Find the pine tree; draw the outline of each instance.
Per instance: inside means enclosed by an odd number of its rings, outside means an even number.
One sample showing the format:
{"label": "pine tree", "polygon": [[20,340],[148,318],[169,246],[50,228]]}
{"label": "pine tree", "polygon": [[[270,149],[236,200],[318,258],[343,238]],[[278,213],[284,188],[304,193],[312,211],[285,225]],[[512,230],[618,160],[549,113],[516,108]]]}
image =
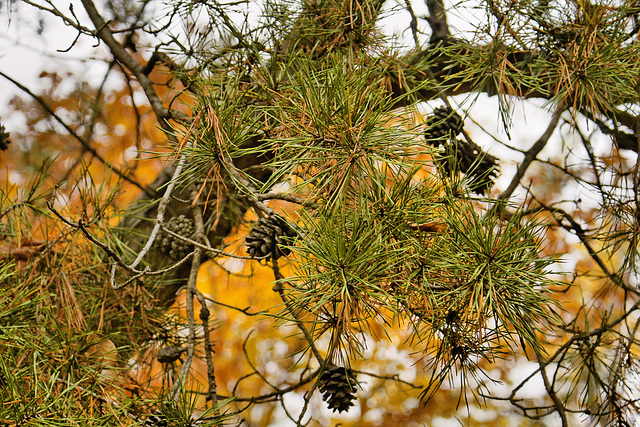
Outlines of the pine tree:
{"label": "pine tree", "polygon": [[[164,140],[152,148],[167,160],[152,183],[102,148],[98,132],[110,118],[88,96],[77,96],[72,118],[61,113],[55,93],[35,94],[6,74],[1,75],[27,92],[49,117],[28,123],[41,144],[80,146],[73,168],[90,161],[140,192],[136,202],[122,210],[117,187],[90,186],[96,174],[91,165],[55,176],[76,178],[72,186],[51,185],[46,200],[76,197],[80,213],[35,196],[37,184],[24,194],[2,193],[0,211],[6,258],[15,266],[27,259],[26,277],[1,268],[0,275],[10,296],[0,301],[3,342],[15,342],[9,318],[15,316],[25,353],[35,362],[41,340],[65,347],[45,351],[55,361],[64,353],[84,358],[91,346],[109,341],[142,367],[147,353],[173,347],[180,353],[163,359],[161,393],[153,402],[136,402],[136,393],[151,393],[121,386],[114,398],[95,385],[105,378],[79,376],[73,365],[25,365],[19,349],[6,347],[0,380],[6,383],[2,419],[21,424],[47,413],[63,420],[66,387],[82,383],[70,407],[95,423],[115,424],[125,416],[133,422],[217,425],[253,406],[279,401],[293,422],[302,423],[317,394],[338,414],[366,403],[363,377],[405,384],[396,377],[363,370],[371,347],[402,335],[426,372],[416,394],[427,408],[446,383],[459,392],[457,402],[471,407],[484,401],[509,402],[524,418],[558,417],[560,425],[570,425],[583,415],[604,425],[632,425],[637,416],[637,315],[640,305],[638,286],[638,144],[639,6],[634,2],[538,2],[482,1],[472,15],[463,2],[446,9],[442,0],[426,0],[428,16],[423,24],[409,2],[402,4],[414,45],[382,33],[379,24],[386,15],[398,13],[379,0],[266,1],[257,15],[234,3],[170,0],[162,8],[109,1],[104,12],[91,0],[81,0],[87,17],[30,2],[19,5],[18,15],[34,7],[76,29],[80,38],[97,39],[112,66],[131,86],[130,104],[142,93],[149,105],[134,105],[137,135],[148,112],[154,115]],[[196,285],[205,261],[226,269],[223,259],[270,269],[279,311],[263,310],[259,317],[295,327],[298,333],[289,368],[300,376],[275,383],[248,358],[247,341],[241,346],[252,370],[225,393],[219,393],[215,333],[219,308],[256,315],[245,306],[230,307],[202,293]],[[54,250],[55,232],[44,242],[23,239],[46,209],[70,234],[82,239],[83,247],[68,242],[79,262],[65,265]],[[504,395],[492,388],[492,371],[525,357],[538,369]],[[514,111],[526,103],[544,111],[549,122],[535,127],[534,142],[507,140],[515,133]],[[501,132],[479,130],[473,111],[488,98],[496,99]],[[8,145],[8,129],[0,125],[1,160],[16,152],[41,154],[36,142],[11,133],[11,140],[30,142]],[[25,375],[35,403],[43,380],[54,399],[33,409],[16,397]],[[84,298],[73,316],[53,298],[71,287]],[[544,396],[524,404],[518,394],[535,375],[543,380]],[[93,415],[83,413],[81,402],[91,396],[117,410]],[[204,404],[191,387],[197,365],[206,366]],[[288,414],[284,397],[304,389],[303,410]],[[240,383],[258,377],[270,391],[247,396]],[[449,26],[447,17],[465,15],[475,31],[463,32]],[[105,321],[114,333],[99,337],[73,332],[88,325],[104,328]],[[177,299],[185,318],[181,320],[165,309]],[[57,272],[50,281],[36,269],[40,262]],[[84,266],[69,281],[60,266]],[[103,363],[124,364],[98,353],[94,373]],[[26,155],[10,160],[26,169],[34,159]],[[566,255],[582,251],[574,269]],[[81,319],[55,329],[56,319]],[[142,137],[126,149],[141,151]],[[86,89],[98,101],[103,91]],[[38,298],[27,297],[45,283]],[[93,286],[102,279],[109,292]],[[98,313],[102,294],[106,308]]]}

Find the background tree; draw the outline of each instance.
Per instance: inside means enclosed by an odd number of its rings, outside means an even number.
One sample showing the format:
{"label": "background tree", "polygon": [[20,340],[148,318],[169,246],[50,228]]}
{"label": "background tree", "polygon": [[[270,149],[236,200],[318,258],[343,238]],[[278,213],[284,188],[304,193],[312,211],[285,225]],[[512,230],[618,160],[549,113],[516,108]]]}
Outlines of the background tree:
{"label": "background tree", "polygon": [[[129,424],[164,420],[172,425],[243,423],[267,424],[285,417],[298,424],[331,422],[327,406],[342,423],[438,422],[435,417],[461,416],[475,424],[478,406],[501,409],[503,416],[572,425],[586,419],[606,425],[633,425],[638,413],[637,346],[638,277],[637,6],[634,2],[480,2],[472,8],[427,0],[428,17],[419,20],[409,2],[397,5],[363,1],[264,2],[258,5],[172,1],[165,4],[113,2],[101,5],[85,0],[67,11],[47,2],[10,3],[15,17],[36,9],[76,29],[79,39],[92,38],[108,64],[102,84],[79,83],[73,92],[59,93],[64,75],[48,72],[49,90],[38,95],[6,73],[0,74],[31,97],[12,101],[28,117],[25,134],[0,132],[7,185],[2,194],[3,269],[2,342],[3,420],[9,423]],[[547,125],[532,124],[532,141],[515,140],[514,115],[525,106],[546,111]],[[405,16],[413,47],[382,34],[381,21]],[[474,119],[493,104],[498,132],[488,132]],[[393,366],[378,349],[394,349],[403,366]],[[448,25],[449,18],[463,16],[471,31]],[[527,377],[518,379],[512,366],[531,368]],[[113,75],[125,83],[120,89],[107,83]],[[542,393],[529,392],[537,380]]]}

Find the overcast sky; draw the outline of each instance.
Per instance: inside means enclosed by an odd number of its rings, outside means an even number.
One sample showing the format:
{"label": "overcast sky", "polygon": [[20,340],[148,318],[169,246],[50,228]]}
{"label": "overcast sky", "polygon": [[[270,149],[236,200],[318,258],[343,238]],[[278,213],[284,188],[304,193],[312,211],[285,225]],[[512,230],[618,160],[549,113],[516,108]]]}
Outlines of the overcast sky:
{"label": "overcast sky", "polygon": [[[84,35],[74,44],[77,32],[69,26],[65,26],[60,19],[52,17],[49,13],[39,11],[33,7],[18,1],[0,1],[0,71],[19,81],[37,93],[42,87],[42,81],[38,77],[42,71],[74,71],[80,78],[93,79],[99,82],[105,69],[104,58],[105,54],[102,46],[94,48],[95,41]],[[394,13],[392,17],[383,20],[381,26],[388,35],[395,34],[397,38],[405,43],[411,43],[411,35],[407,30],[410,15]],[[20,90],[5,78],[0,78],[0,118],[7,113],[7,102]],[[69,5],[73,5],[74,12],[82,24],[92,27],[83,11],[83,7],[78,0],[54,0],[52,3],[69,16]],[[419,0],[413,7],[417,16],[427,15],[425,3]],[[466,25],[464,21],[453,16],[452,25],[460,27]],[[427,31],[427,21],[420,20],[419,27]],[[387,7],[394,7],[395,2],[389,1]],[[257,9],[254,2],[252,9]]]}

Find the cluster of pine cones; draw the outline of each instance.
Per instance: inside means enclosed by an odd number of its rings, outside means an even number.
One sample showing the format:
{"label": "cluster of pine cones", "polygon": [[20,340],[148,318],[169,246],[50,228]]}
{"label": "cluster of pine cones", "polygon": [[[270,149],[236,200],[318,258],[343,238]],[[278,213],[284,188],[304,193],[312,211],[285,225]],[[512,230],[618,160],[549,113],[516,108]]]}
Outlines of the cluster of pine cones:
{"label": "cluster of pine cones", "polygon": [[489,187],[493,185],[498,172],[497,158],[485,152],[475,143],[458,139],[457,136],[462,132],[464,124],[462,117],[447,106],[436,108],[426,122],[425,140],[428,144],[435,147],[444,146],[446,157],[442,160],[446,173],[461,172],[467,175],[471,189],[481,194],[486,194]]}
{"label": "cluster of pine cones", "polygon": [[145,420],[144,427],[167,427],[168,425],[167,420],[164,416],[160,415],[151,415]]}
{"label": "cluster of pine cones", "polygon": [[[154,244],[160,251],[174,260],[180,260],[193,251],[193,245],[183,240],[177,238],[167,233],[161,231]],[[167,229],[186,238],[193,239],[195,235],[195,229],[193,220],[184,215],[180,215],[175,217],[170,218],[165,225]]]}
{"label": "cluster of pine cones", "polygon": [[[461,172],[467,175],[470,187],[474,191],[485,193],[492,184],[497,174],[497,158],[485,152],[474,143],[458,140],[456,136],[461,133],[464,125],[462,117],[448,107],[442,107],[436,109],[426,124],[425,138],[428,144],[434,147],[444,145],[446,156],[443,160],[443,166],[447,172]],[[248,254],[256,258],[266,258],[270,256],[273,260],[288,255],[291,251],[286,245],[297,237],[297,233],[285,219],[277,215],[273,214],[265,218],[261,218],[252,228],[245,240]],[[330,365],[322,373],[318,379],[318,388],[329,409],[340,412],[348,411],[353,405],[356,397],[355,390],[358,384],[352,369]]]}
{"label": "cluster of pine cones", "polygon": [[286,256],[290,253],[290,249],[284,246],[289,243],[298,235],[285,219],[275,214],[273,214],[265,218],[261,218],[257,224],[252,228],[245,240],[248,254],[253,257],[260,258],[271,256],[274,260],[282,256]]}

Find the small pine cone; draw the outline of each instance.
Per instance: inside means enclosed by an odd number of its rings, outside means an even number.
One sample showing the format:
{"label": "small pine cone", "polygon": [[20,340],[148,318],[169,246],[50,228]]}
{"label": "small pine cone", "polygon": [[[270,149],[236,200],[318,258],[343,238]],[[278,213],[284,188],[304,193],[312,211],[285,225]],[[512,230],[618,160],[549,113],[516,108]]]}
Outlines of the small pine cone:
{"label": "small pine cone", "polygon": [[5,132],[5,128],[4,126],[0,124],[0,150],[4,150],[3,151],[8,149],[8,144],[12,142],[9,139],[10,134],[7,132]]}
{"label": "small pine cone", "polygon": [[[167,233],[161,232],[156,241],[156,246],[164,253],[174,260],[178,260],[183,258],[193,250],[193,245],[185,241],[179,239]],[[186,238],[193,239],[195,232],[193,221],[184,215],[178,215],[180,216],[170,218],[165,225],[167,229]]]}
{"label": "small pine cone", "polygon": [[169,346],[167,347],[162,347],[158,352],[156,357],[159,362],[164,363],[172,363],[179,359],[183,353],[187,351],[187,348],[183,347],[175,346]]}
{"label": "small pine cone", "polygon": [[286,256],[290,253],[290,249],[281,245],[289,243],[297,234],[284,218],[274,214],[266,218],[261,218],[258,224],[253,227],[245,240],[248,254],[253,257],[262,258],[270,255],[276,259],[281,256]]}
{"label": "small pine cone", "polygon": [[144,427],[167,427],[168,425],[166,418],[162,415],[160,414],[153,414],[155,415],[151,415],[145,420]]}
{"label": "small pine cone", "polygon": [[452,136],[453,138],[462,131],[464,124],[462,117],[456,112],[447,106],[435,108],[432,115],[427,119],[426,124],[427,128],[424,134],[427,141],[430,145],[439,145],[439,140]]}
{"label": "small pine cone", "polygon": [[[170,424],[166,417],[162,414],[155,414],[147,416],[143,425],[145,427],[168,427]],[[184,421],[180,422],[177,425],[190,427],[191,426],[197,426],[202,425],[202,421],[191,418],[185,425]],[[170,425],[176,425],[175,420]]]}
{"label": "small pine cone", "polygon": [[450,155],[445,164],[447,171],[454,169],[450,163],[453,158],[457,159],[457,169],[468,176],[470,187],[480,194],[486,194],[487,189],[492,185],[498,173],[498,167],[497,158],[483,151],[476,143],[459,140],[455,140],[455,147],[447,147],[453,152],[448,154]]}
{"label": "small pine cone", "polygon": [[323,372],[318,380],[318,386],[324,401],[328,402],[328,408],[339,412],[348,411],[354,405],[353,400],[355,400],[355,388],[357,382],[351,369],[337,366],[330,366]]}

